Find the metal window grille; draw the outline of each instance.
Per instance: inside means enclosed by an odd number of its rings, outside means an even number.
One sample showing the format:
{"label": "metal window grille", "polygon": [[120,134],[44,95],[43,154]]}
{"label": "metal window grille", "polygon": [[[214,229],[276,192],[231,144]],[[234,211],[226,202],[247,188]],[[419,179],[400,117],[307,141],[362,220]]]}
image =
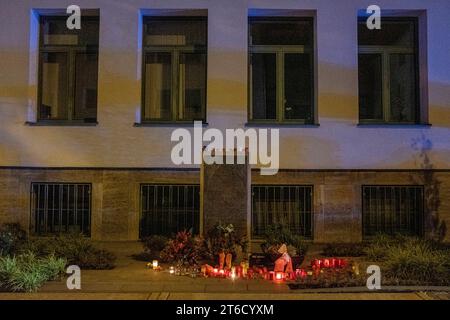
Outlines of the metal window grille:
{"label": "metal window grille", "polygon": [[286,225],[292,233],[308,238],[312,238],[312,210],[313,186],[252,186],[252,236],[256,237],[260,237],[265,234],[269,225],[278,224]]}
{"label": "metal window grille", "polygon": [[200,187],[197,185],[141,185],[141,211],[140,236],[142,238],[152,235],[170,235],[183,230],[191,230],[195,234],[199,234],[200,216]]}
{"label": "metal window grille", "polygon": [[40,235],[64,233],[81,233],[90,237],[91,217],[91,184],[73,184],[51,183],[32,183],[31,190],[31,205],[32,215],[31,228],[35,234]]}
{"label": "metal window grille", "polygon": [[399,234],[410,235],[422,235],[423,229],[424,203],[424,190],[423,186],[363,186],[363,213],[362,217],[363,223],[363,233],[364,237],[369,237],[381,233],[391,235]]}

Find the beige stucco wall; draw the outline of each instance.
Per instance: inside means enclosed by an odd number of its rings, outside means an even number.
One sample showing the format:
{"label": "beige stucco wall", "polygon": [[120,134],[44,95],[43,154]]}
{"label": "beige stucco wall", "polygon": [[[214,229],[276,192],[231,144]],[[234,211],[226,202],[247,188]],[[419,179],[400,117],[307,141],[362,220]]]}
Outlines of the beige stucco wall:
{"label": "beige stucco wall", "polygon": [[101,167],[172,167],[170,135],[174,128],[166,127],[137,128],[132,125],[138,121],[141,100],[140,55],[138,46],[139,16],[140,9],[208,9],[208,87],[207,120],[210,127],[221,129],[243,127],[247,120],[247,18],[249,9],[269,9],[314,10],[316,15],[317,61],[317,105],[320,128],[280,128],[281,168],[345,169],[366,168],[417,168],[412,142],[423,135],[432,142],[430,157],[436,168],[450,169],[450,19],[450,2],[446,0],[379,0],[375,2],[383,9],[426,10],[428,46],[428,68],[429,120],[433,127],[358,128],[357,73],[357,11],[368,6],[373,1],[353,0],[248,0],[211,0],[207,1],[185,0],[88,0],[74,1],[83,8],[99,8],[101,17],[99,67],[98,127],[29,127],[24,122],[34,120],[36,99],[35,56],[32,36],[35,32],[30,12],[34,8],[63,8],[74,2],[58,0],[28,0],[12,1],[0,0],[0,166]]}

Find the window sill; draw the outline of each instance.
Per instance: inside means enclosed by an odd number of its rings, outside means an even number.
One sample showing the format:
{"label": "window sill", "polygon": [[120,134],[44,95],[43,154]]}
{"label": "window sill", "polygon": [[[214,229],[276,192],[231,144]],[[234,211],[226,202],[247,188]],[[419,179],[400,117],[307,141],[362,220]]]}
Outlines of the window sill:
{"label": "window sill", "polygon": [[320,127],[320,124],[316,123],[317,124],[294,123],[284,123],[264,122],[249,122],[245,124],[245,127],[255,127],[276,128],[316,128]]}
{"label": "window sill", "polygon": [[405,124],[399,123],[385,123],[379,122],[381,123],[361,123],[357,124],[357,127],[362,128],[388,128],[397,129],[395,128],[402,129],[424,129],[429,128],[433,125],[426,123],[416,123],[418,124],[410,123],[403,123]]}
{"label": "window sill", "polygon": [[60,121],[54,120],[56,121],[45,121],[29,122],[25,122],[25,125],[32,126],[52,126],[71,127],[93,127],[98,125],[98,122],[93,122],[73,121]]}
{"label": "window sill", "polygon": [[[183,127],[190,128],[194,127],[194,122],[192,121],[188,122],[148,122],[134,123],[134,127]],[[206,122],[202,122],[202,127],[207,127],[210,125]]]}

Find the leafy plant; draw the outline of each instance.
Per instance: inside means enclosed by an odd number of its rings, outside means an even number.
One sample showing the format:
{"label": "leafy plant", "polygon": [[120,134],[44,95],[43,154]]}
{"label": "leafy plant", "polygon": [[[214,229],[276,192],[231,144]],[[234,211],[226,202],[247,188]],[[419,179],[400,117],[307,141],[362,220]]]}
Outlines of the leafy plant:
{"label": "leafy plant", "polygon": [[290,244],[291,246],[295,248],[296,252],[296,255],[301,256],[305,256],[309,248],[309,244],[305,241],[304,241],[302,237],[294,235],[293,237],[292,235],[292,240]]}
{"label": "leafy plant", "polygon": [[42,260],[41,269],[45,272],[47,280],[56,280],[58,276],[64,273],[67,262],[64,258],[58,258],[53,255],[51,255],[47,257],[48,258]]}
{"label": "leafy plant", "polygon": [[12,274],[16,273],[19,269],[18,263],[16,257],[6,256],[4,257],[0,257],[0,285],[4,285],[7,280],[12,276]]}
{"label": "leafy plant", "polygon": [[13,291],[20,291],[31,292],[35,291],[47,281],[54,280],[63,273],[66,262],[64,259],[53,257],[55,256],[43,257],[38,257],[32,252],[27,252],[17,256],[0,258],[0,273],[1,287],[8,288]]}
{"label": "leafy plant", "polygon": [[289,228],[283,223],[269,225],[266,232],[264,236],[264,241],[261,245],[263,252],[267,254],[274,254],[282,244],[286,244],[291,255],[305,256],[308,250],[309,246],[307,242],[300,236],[293,234]]}
{"label": "leafy plant", "polygon": [[34,292],[43,285],[47,281],[45,273],[40,270],[41,269],[35,268],[30,269],[22,269],[17,272],[13,273],[7,283],[8,283],[9,287],[14,291],[27,292]]}
{"label": "leafy plant", "polygon": [[411,285],[448,285],[450,282],[450,251],[448,247],[436,241],[399,235],[391,236],[378,235],[368,246],[366,250],[368,259],[381,262],[385,277],[382,282],[396,285],[400,284]]}
{"label": "leafy plant", "polygon": [[143,239],[142,244],[143,242],[144,252],[139,256],[145,259],[143,260],[149,260],[159,256],[160,252],[166,247],[167,243],[169,240],[167,237],[159,235],[153,235]]}
{"label": "leafy plant", "polygon": [[163,261],[170,263],[175,263],[178,265],[198,265],[200,261],[205,255],[205,246],[204,239],[198,236],[194,237],[189,231],[183,231],[176,234],[175,238],[168,241],[164,249],[161,251],[160,256]]}
{"label": "leafy plant", "polygon": [[214,227],[207,232],[206,244],[210,258],[214,258],[215,257],[222,252],[226,254],[230,253],[236,258],[241,252],[244,256],[246,254],[248,242],[246,237],[242,237],[237,234],[232,224],[227,225],[223,225],[219,223],[219,224]]}
{"label": "leafy plant", "polygon": [[103,270],[114,269],[115,265],[116,256],[112,253],[106,250],[91,249],[87,251],[79,253],[77,257],[77,261],[71,264],[77,265],[84,269],[99,270]]}
{"label": "leafy plant", "polygon": [[5,224],[0,226],[0,255],[7,255],[14,254],[18,249],[20,245],[26,238],[26,233],[19,224]]}
{"label": "leafy plant", "polygon": [[379,234],[374,237],[366,248],[365,251],[368,259],[372,261],[381,261],[385,260],[387,251],[393,246],[394,246],[398,243],[398,239],[383,234]]}
{"label": "leafy plant", "polygon": [[322,251],[322,255],[330,257],[360,257],[366,255],[366,245],[358,243],[342,244],[328,244],[324,247]]}
{"label": "leafy plant", "polygon": [[111,269],[115,267],[115,262],[116,258],[114,254],[110,252],[96,248],[90,239],[86,238],[80,234],[70,234],[68,235],[64,235],[45,238],[40,238],[29,241],[23,246],[22,250],[34,252],[37,255],[43,257],[53,255],[56,257],[66,259],[68,264],[77,265],[81,268],[86,269]]}
{"label": "leafy plant", "polygon": [[304,278],[300,278],[294,283],[289,284],[290,289],[303,289],[326,288],[353,287],[366,285],[366,279],[362,274],[357,275],[349,268],[342,269],[323,269],[319,275],[315,275]]}
{"label": "leafy plant", "polygon": [[423,284],[446,285],[450,284],[450,260],[448,251],[438,250],[434,250],[430,242],[423,240],[412,239],[398,245],[390,247],[385,256],[384,268],[386,276],[401,281],[409,281],[413,280],[422,282]]}

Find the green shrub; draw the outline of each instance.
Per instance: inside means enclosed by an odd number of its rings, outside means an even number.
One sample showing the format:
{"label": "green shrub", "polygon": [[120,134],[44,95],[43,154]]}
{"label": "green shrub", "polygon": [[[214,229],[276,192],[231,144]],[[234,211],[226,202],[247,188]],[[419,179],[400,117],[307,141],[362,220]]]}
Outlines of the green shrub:
{"label": "green shrub", "polygon": [[99,270],[103,270],[114,269],[115,265],[116,256],[112,253],[106,250],[88,250],[88,251],[80,253],[77,258],[75,262],[71,263],[79,266],[83,269]]}
{"label": "green shrub", "polygon": [[165,248],[161,252],[160,256],[163,261],[170,263],[174,263],[180,266],[185,265],[198,265],[204,257],[206,250],[204,239],[198,236],[194,237],[190,232],[186,231],[182,231],[177,234],[174,239],[170,239],[167,243]]}
{"label": "green shrub", "polygon": [[293,235],[289,228],[284,224],[282,223],[278,223],[280,224],[276,224],[268,225],[267,229],[263,237],[266,243],[270,245],[272,245],[277,244],[275,245],[285,244],[290,245],[293,241]]}
{"label": "green shrub", "polygon": [[19,271],[19,266],[16,257],[6,256],[4,257],[0,257],[0,287],[1,287],[5,284],[7,280],[11,278],[12,274],[13,274]]}
{"label": "green shrub", "polygon": [[450,284],[450,265],[449,252],[433,249],[430,243],[424,240],[420,241],[412,239],[399,245],[390,247],[385,256],[384,268],[386,277],[394,279],[401,282],[406,281],[416,281],[425,284],[442,285],[446,285]]}
{"label": "green shrub", "polygon": [[382,263],[384,281],[386,283],[412,285],[446,285],[450,284],[450,251],[446,245],[430,240],[399,235],[395,236],[387,236],[379,235],[368,245],[366,250],[368,259],[372,261],[378,261]]}
{"label": "green shrub", "polygon": [[304,257],[308,251],[309,245],[302,237],[293,235],[290,245],[293,246],[295,248],[296,252],[297,255],[302,256]]}
{"label": "green shrub", "polygon": [[366,278],[364,274],[354,274],[350,266],[342,269],[322,269],[320,274],[316,276],[309,276],[305,278],[299,278],[293,283],[288,284],[291,289],[307,289],[324,288],[357,287],[366,286]]}
{"label": "green shrub", "polygon": [[20,270],[12,274],[10,278],[7,282],[12,291],[27,292],[33,292],[40,288],[46,281],[46,277],[45,273],[38,268],[29,269]]}
{"label": "green shrub", "polygon": [[23,246],[22,251],[30,251],[41,257],[46,256],[53,255],[58,258],[62,258],[66,259],[68,264],[73,265],[77,265],[83,269],[111,269],[115,267],[115,262],[116,258],[114,254],[107,251],[96,248],[90,239],[87,238],[80,234],[68,234],[70,235],[53,236],[55,237],[33,239],[33,241],[29,241]]}
{"label": "green shrub", "polygon": [[147,260],[158,257],[160,253],[165,247],[167,244],[169,240],[167,237],[159,235],[153,235],[143,239],[142,244],[143,242],[144,252],[142,255],[143,257],[147,257],[146,260]]}
{"label": "green shrub", "polygon": [[0,255],[7,255],[14,254],[18,249],[20,245],[26,238],[26,233],[19,224],[5,224],[0,226]]}
{"label": "green shrub", "polygon": [[40,287],[47,281],[57,279],[57,277],[64,273],[64,269],[66,264],[66,260],[59,258],[55,258],[54,256],[44,257],[38,257],[32,252],[27,252],[17,256],[0,258],[0,273],[1,287],[9,289],[13,291],[30,292],[36,291]]}
{"label": "green shrub", "polygon": [[329,257],[360,257],[365,255],[366,253],[366,246],[363,244],[356,243],[346,244],[340,243],[342,244],[328,244],[324,247],[322,251],[322,255]]}
{"label": "green shrub", "polygon": [[225,224],[218,223],[218,224],[211,228],[207,233],[205,241],[206,245],[206,251],[208,258],[215,260],[219,254],[223,252],[226,254],[230,253],[233,255],[233,259],[241,260],[245,259],[248,247],[248,243],[247,238],[239,234],[235,230],[232,224],[225,225]]}
{"label": "green shrub", "polygon": [[45,259],[42,260],[42,262],[41,267],[45,274],[46,274],[46,278],[49,280],[56,280],[61,274],[65,273],[65,269],[67,262],[64,258],[58,258],[53,255],[51,255]]}
{"label": "green shrub", "polygon": [[266,232],[263,237],[264,241],[261,245],[263,252],[267,254],[274,254],[274,250],[280,246],[280,245],[284,244],[295,249],[295,254],[301,256],[305,256],[309,248],[309,244],[300,236],[293,234],[288,227],[283,223],[277,224],[269,225]]}
{"label": "green shrub", "polygon": [[379,234],[372,239],[366,248],[365,251],[368,259],[372,261],[382,261],[386,259],[386,255],[388,250],[392,247],[398,245],[399,239],[395,237]]}

